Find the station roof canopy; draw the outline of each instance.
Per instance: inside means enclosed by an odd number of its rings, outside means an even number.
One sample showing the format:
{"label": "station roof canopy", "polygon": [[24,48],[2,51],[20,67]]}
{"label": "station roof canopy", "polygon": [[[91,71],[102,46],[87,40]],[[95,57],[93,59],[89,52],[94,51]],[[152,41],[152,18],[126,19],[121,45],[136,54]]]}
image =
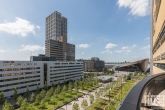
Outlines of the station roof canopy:
{"label": "station roof canopy", "polygon": [[145,73],[146,71],[149,63],[149,59],[147,58],[145,59],[140,60],[133,62],[131,62],[117,66],[114,67],[114,69],[120,68],[127,67],[138,64],[138,66],[139,64],[141,68]]}

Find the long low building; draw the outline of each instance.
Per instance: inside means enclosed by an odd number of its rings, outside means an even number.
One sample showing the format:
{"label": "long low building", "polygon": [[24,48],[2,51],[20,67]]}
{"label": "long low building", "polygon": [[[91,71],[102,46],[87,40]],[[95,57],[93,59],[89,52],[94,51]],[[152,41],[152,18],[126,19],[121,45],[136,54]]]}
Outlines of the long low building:
{"label": "long low building", "polygon": [[65,78],[65,81],[74,80],[72,81],[79,79],[84,76],[83,71],[83,62],[77,62],[57,61],[0,61],[0,92],[4,92],[5,97],[9,97],[13,95],[14,91],[14,88],[18,88],[17,89],[18,94],[26,92],[26,88],[28,85],[29,91],[37,90],[36,89],[37,84],[40,87],[38,88],[42,88],[44,87],[44,83],[47,82],[47,85],[50,87],[53,81],[55,85],[56,84],[60,81],[62,84]]}
{"label": "long low building", "polygon": [[130,71],[128,72],[141,71],[146,72],[147,70],[148,65],[149,63],[149,59],[144,59],[137,61],[124,64],[117,66],[116,65],[113,69],[117,70],[118,71]]}

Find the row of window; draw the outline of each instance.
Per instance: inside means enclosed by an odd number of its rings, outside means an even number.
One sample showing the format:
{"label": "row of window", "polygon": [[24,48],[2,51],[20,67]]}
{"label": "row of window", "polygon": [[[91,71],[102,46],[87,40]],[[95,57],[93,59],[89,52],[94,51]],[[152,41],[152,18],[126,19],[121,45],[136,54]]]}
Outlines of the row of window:
{"label": "row of window", "polygon": [[76,67],[82,67],[84,65],[75,65],[73,66],[52,66],[49,68],[63,68]]}
{"label": "row of window", "polygon": [[35,71],[33,72],[28,72],[16,73],[3,74],[0,74],[0,77],[13,76],[23,75],[30,74],[40,73],[40,71]]}
{"label": "row of window", "polygon": [[[52,83],[53,81],[53,83],[62,81],[63,83],[64,79],[57,79],[59,80],[55,79],[49,82]],[[75,76],[73,77],[69,77],[65,78],[65,81],[68,81],[72,79],[73,78],[75,78],[79,76]]]}
{"label": "row of window", "polygon": [[161,69],[165,70],[165,64],[158,63],[154,63],[154,67],[155,66]]}
{"label": "row of window", "polygon": [[27,81],[16,83],[8,84],[0,85],[0,89],[2,87],[15,86],[13,85],[26,84],[32,82],[39,82],[40,80],[41,79],[37,79],[33,80]]}
{"label": "row of window", "polygon": [[[67,73],[68,74],[72,72],[80,72],[80,69],[76,71],[63,72],[51,73],[50,75],[63,74]],[[82,70],[83,72],[83,69]]]}
{"label": "row of window", "polygon": [[[8,63],[3,63],[3,66],[21,66],[21,63],[10,63],[6,62]],[[23,66],[28,65],[37,65],[37,63],[25,63],[23,64],[22,65],[22,66],[25,65]]]}
{"label": "row of window", "polygon": [[[9,89],[3,90],[3,92],[7,92],[15,90],[13,89],[15,88],[11,88]],[[26,88],[27,86],[22,86],[23,87],[17,87],[17,90]],[[36,86],[37,84],[31,84],[30,86],[29,84],[28,87]],[[39,86],[41,84],[39,83],[38,83]],[[0,92],[1,92],[1,91],[0,90]]]}
{"label": "row of window", "polygon": [[153,61],[155,61],[164,60],[165,58],[165,52],[160,55],[154,58]]}
{"label": "row of window", "polygon": [[165,19],[160,32],[158,38],[157,38],[153,47],[153,51],[152,49],[153,53],[155,53],[158,48],[160,47],[160,43],[161,45],[165,40],[163,40],[163,38],[165,34]]}
{"label": "row of window", "polygon": [[40,77],[40,75],[33,75],[35,76],[22,77],[15,78],[5,79],[0,79],[0,83],[1,82],[13,81],[18,80],[25,79],[29,79],[37,77]]}
{"label": "row of window", "polygon": [[14,71],[27,70],[31,70],[40,69],[40,67],[37,67],[33,68],[10,68],[0,69],[0,73],[2,71]]}
{"label": "row of window", "polygon": [[73,68],[61,69],[60,68],[57,70],[50,70],[50,72],[59,72],[69,70],[73,70],[77,69],[75,70],[84,69],[81,67],[79,68]]}

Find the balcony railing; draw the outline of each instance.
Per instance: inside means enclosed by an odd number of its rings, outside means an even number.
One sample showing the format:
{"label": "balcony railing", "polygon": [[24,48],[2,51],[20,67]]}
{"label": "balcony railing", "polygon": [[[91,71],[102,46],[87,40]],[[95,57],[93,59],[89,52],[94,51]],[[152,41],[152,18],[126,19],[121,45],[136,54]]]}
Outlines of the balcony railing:
{"label": "balcony railing", "polygon": [[152,109],[152,106],[147,106],[147,104],[145,104],[144,97],[144,96],[149,94],[153,95],[157,95],[163,91],[164,89],[165,91],[165,73],[161,73],[159,74],[155,74],[147,77],[141,81],[136,85],[132,88],[132,89],[127,95],[123,101],[118,109],[119,110],[135,110]]}

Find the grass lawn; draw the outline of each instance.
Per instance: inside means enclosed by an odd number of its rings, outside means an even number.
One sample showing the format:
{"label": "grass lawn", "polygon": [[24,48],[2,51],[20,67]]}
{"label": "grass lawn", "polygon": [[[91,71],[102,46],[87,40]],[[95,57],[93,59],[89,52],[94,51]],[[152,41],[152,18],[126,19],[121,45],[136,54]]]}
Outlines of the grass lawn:
{"label": "grass lawn", "polygon": [[104,110],[104,107],[109,103],[107,101],[102,99],[98,99],[98,100],[86,109],[87,110]]}
{"label": "grass lawn", "polygon": [[[45,102],[45,109],[50,110],[54,110],[52,109],[57,108],[71,101],[80,96],[82,96],[82,93],[74,91],[70,92],[64,92],[59,94],[55,94],[52,96],[51,97],[48,101]],[[39,109],[38,107],[40,106],[34,105]],[[53,102],[55,102],[55,106],[54,103]]]}

